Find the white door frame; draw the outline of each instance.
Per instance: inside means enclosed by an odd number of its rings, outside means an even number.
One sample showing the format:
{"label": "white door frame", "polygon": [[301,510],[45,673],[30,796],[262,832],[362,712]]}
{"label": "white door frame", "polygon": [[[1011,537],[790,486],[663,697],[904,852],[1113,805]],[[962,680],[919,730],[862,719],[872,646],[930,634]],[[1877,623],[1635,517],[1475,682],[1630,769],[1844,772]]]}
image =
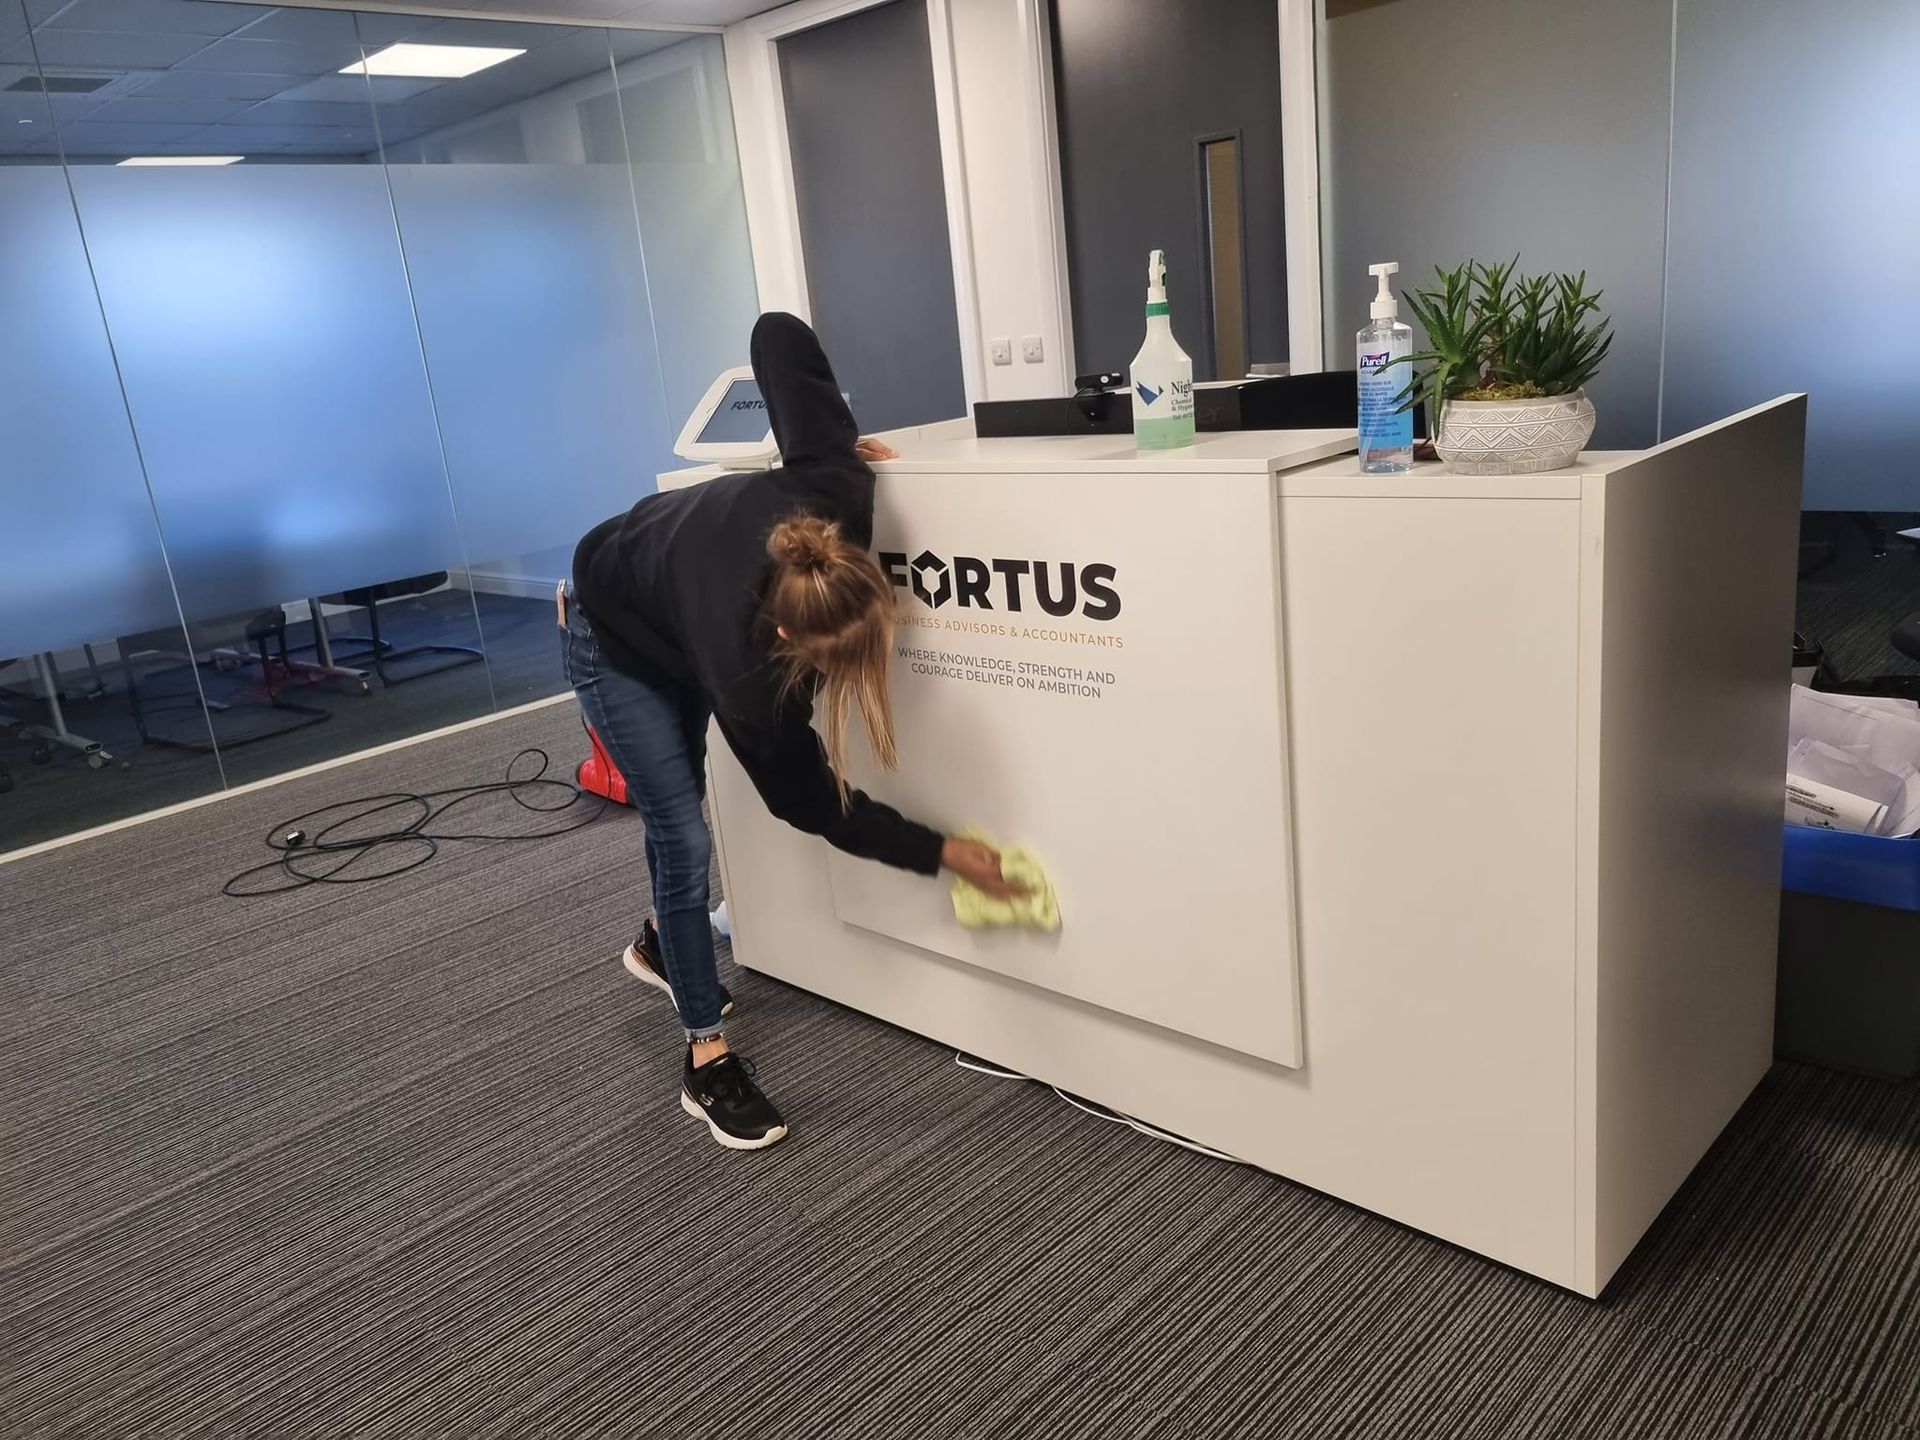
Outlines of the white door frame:
{"label": "white door frame", "polygon": [[1320,142],[1317,85],[1319,37],[1318,13],[1325,0],[1279,0],[1279,65],[1282,117],[1282,177],[1289,341],[1289,371],[1296,375],[1324,370],[1323,285],[1321,231]]}
{"label": "white door frame", "polygon": [[1059,389],[1067,394],[1076,374],[1066,231],[1049,0],[1020,0],[1020,36],[1025,75],[1025,103],[1040,143],[1031,148],[1027,183],[1031,190],[1031,207],[1039,226],[1036,242],[1037,255],[1049,282],[1057,341]]}
{"label": "white door frame", "polygon": [[[726,28],[726,55],[761,308],[786,310],[812,320],[777,48],[779,40],[892,0],[799,0],[792,4]],[[964,386],[969,406],[986,395],[969,207],[957,99],[949,0],[926,0],[936,109]]]}
{"label": "white door frame", "polygon": [[[799,0],[724,29],[729,80],[760,304],[811,318],[777,50],[779,40],[890,0]],[[1279,38],[1275,83],[1281,85],[1283,193],[1289,322],[1289,368],[1296,375],[1324,368],[1322,144],[1319,104],[1323,0],[1276,0]],[[1002,92],[1026,111],[1032,142],[1017,176],[999,162],[983,182],[1026,188],[1034,227],[1029,242],[1041,300],[1038,329],[1054,328],[1055,342],[1047,359],[1049,380],[1064,394],[1076,374],[1049,0],[1003,0],[1017,11],[1019,73]],[[988,397],[987,361],[959,105],[952,10],[978,0],[926,0],[964,386],[970,404]],[[1000,306],[995,328],[1005,328],[1009,318]]]}

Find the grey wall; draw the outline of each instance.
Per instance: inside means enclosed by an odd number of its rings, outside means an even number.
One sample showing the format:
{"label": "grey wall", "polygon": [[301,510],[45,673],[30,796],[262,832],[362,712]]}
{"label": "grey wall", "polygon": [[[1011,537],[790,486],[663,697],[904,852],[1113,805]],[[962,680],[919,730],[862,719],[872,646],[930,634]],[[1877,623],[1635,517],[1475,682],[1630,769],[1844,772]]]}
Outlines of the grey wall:
{"label": "grey wall", "polygon": [[897,0],[779,41],[779,55],[812,320],[863,429],[873,431],[952,418],[967,413],[925,0]]}
{"label": "grey wall", "polygon": [[1521,255],[1531,269],[1584,269],[1605,289],[1618,340],[1594,391],[1601,446],[1638,446],[1677,435],[1786,391],[1810,394],[1805,507],[1904,512],[1920,508],[1920,464],[1908,422],[1915,390],[1904,338],[1920,300],[1920,109],[1908,101],[1920,80],[1920,5],[1910,0],[1327,0],[1324,188],[1328,363],[1343,363],[1365,314],[1369,262],[1399,259],[1405,280],[1431,274],[1433,264]]}
{"label": "grey wall", "polygon": [[1599,417],[1595,445],[1624,448],[1653,444],[1657,417],[1666,178],[1671,0],[1399,0],[1357,8],[1330,1],[1326,39],[1328,162],[1322,192],[1332,220],[1324,259],[1328,367],[1351,368],[1355,332],[1367,322],[1371,262],[1399,261],[1403,286],[1431,279],[1435,265],[1521,256],[1524,269],[1585,270],[1602,289],[1617,335],[1608,364],[1591,389]]}
{"label": "grey wall", "polygon": [[1213,378],[1204,269],[1200,138],[1241,131],[1250,361],[1271,362],[1288,358],[1284,217],[1282,207],[1277,5],[1271,0],[1053,0],[1056,87],[1076,366],[1081,372],[1127,366],[1142,341],[1147,255],[1154,248],[1166,249],[1174,329],[1194,359],[1197,378]]}
{"label": "grey wall", "polygon": [[1907,0],[1680,0],[1676,40],[1664,432],[1670,436],[1788,390],[1809,392],[1805,505],[1810,509],[1920,511],[1920,463],[1912,421],[1917,396],[1912,320],[1920,305],[1920,25],[1920,4]]}

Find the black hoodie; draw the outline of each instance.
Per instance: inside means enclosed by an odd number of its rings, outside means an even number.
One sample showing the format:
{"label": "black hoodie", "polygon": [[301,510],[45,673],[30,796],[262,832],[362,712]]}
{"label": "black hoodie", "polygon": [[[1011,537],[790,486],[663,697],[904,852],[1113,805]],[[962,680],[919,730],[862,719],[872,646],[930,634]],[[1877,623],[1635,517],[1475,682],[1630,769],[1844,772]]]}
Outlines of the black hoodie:
{"label": "black hoodie", "polygon": [[649,497],[587,533],[573,559],[574,593],[603,652],[616,669],[649,683],[696,691],[709,705],[726,740],[774,816],[849,853],[932,875],[939,870],[943,836],[855,790],[845,808],[811,720],[810,691],[782,694],[782,669],[774,657],[775,635],[764,606],[773,567],[764,547],[775,524],[800,512],[837,522],[848,541],[871,546],[874,491],[873,473],[854,453],[859,432],[819,342],[807,324],[789,314],[763,314],[752,332],[751,362],[783,462],[771,471],[729,475]]}

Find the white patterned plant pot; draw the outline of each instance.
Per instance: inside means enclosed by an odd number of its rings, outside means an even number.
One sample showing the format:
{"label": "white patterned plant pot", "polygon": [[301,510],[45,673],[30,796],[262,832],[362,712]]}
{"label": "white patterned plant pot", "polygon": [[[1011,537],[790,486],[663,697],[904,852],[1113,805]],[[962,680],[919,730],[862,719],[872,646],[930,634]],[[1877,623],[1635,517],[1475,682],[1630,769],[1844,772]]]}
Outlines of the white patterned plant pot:
{"label": "white patterned plant pot", "polygon": [[1501,401],[1448,400],[1443,406],[1435,448],[1452,472],[1464,474],[1487,475],[1533,474],[1568,467],[1588,442],[1595,425],[1595,409],[1582,390],[1568,395]]}

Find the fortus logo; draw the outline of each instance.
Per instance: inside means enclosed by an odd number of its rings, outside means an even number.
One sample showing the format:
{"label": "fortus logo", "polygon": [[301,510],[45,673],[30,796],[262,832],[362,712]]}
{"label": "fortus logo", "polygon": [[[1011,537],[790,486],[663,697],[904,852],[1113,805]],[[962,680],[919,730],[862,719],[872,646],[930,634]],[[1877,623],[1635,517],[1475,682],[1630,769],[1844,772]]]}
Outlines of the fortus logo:
{"label": "fortus logo", "polygon": [[1121,599],[1111,583],[1118,573],[1113,565],[997,558],[986,560],[969,556],[954,556],[950,562],[928,550],[909,561],[904,552],[880,552],[878,559],[895,587],[910,589],[928,608],[939,608],[951,600],[961,607],[1021,613],[1029,595],[1047,615],[1062,617],[1078,611],[1088,620],[1111,621],[1121,613]]}

